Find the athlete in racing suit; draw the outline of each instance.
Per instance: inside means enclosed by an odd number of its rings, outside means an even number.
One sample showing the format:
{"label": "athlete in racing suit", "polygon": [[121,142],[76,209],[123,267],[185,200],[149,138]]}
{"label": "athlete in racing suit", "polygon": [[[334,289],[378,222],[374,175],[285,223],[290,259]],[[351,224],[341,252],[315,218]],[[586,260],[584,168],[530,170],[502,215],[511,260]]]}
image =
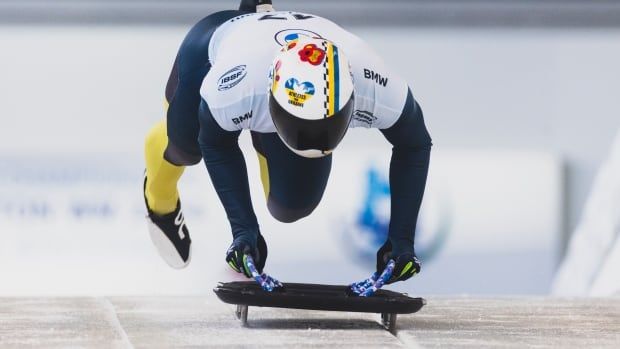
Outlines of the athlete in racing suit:
{"label": "athlete in racing suit", "polygon": [[263,269],[267,256],[267,248],[251,203],[246,165],[237,141],[242,130],[249,130],[258,155],[268,208],[273,217],[283,222],[292,222],[309,215],[320,202],[330,173],[332,156],[308,158],[295,154],[280,139],[272,121],[267,101],[267,76],[275,53],[290,40],[302,35],[328,39],[347,53],[354,84],[354,113],[349,127],[377,128],[393,146],[390,166],[391,216],[387,241],[377,252],[377,272],[381,272],[390,258],[395,261],[395,270],[388,283],[405,280],[419,272],[420,264],[415,256],[414,237],[416,222],[425,187],[430,155],[431,140],[424,123],[422,111],[404,80],[389,70],[373,50],[362,40],[330,21],[315,15],[293,12],[274,12],[269,1],[243,1],[240,10],[221,11],[207,16],[192,28],[181,45],[166,87],[167,118],[153,127],[147,136],[145,149],[146,167],[144,190],[151,236],[163,258],[173,267],[182,268],[190,262],[191,240],[182,214],[177,185],[185,167],[199,163],[203,159],[231,226],[233,241],[225,259],[233,269],[250,277],[250,272],[244,267],[242,255],[252,256],[259,271]]}

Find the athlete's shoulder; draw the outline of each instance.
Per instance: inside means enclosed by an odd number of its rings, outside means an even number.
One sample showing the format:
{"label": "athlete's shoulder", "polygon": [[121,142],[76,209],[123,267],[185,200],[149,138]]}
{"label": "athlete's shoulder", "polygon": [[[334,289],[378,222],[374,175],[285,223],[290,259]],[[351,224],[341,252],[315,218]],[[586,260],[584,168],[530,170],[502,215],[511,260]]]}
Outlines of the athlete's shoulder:
{"label": "athlete's shoulder", "polygon": [[209,72],[203,80],[199,95],[204,99],[218,124],[224,129],[230,131],[249,129],[261,132],[275,132],[268,116],[267,97],[269,62],[255,57],[251,57],[249,51],[243,51],[236,54],[226,54],[215,61]]}
{"label": "athlete's shoulder", "polygon": [[355,109],[351,127],[377,128],[382,129],[388,128],[396,122],[401,114],[407,97],[408,85],[399,72],[393,67],[386,63],[382,56],[368,43],[352,33],[347,33],[347,40],[343,41],[343,51],[348,55],[354,82],[355,100]]}
{"label": "athlete's shoulder", "polygon": [[181,47],[179,50],[179,57],[182,59],[188,59],[192,65],[198,64],[202,64],[208,60],[210,55],[209,49],[213,34],[219,26],[229,20],[245,13],[244,11],[231,10],[226,11],[221,11],[210,14],[199,21],[191,28],[181,43]]}
{"label": "athlete's shoulder", "polygon": [[196,23],[190,30],[186,36],[182,44],[182,48],[186,51],[191,50],[204,50],[208,47],[214,32],[217,28],[231,19],[246,13],[246,12],[235,10],[227,10],[213,13],[205,17]]}

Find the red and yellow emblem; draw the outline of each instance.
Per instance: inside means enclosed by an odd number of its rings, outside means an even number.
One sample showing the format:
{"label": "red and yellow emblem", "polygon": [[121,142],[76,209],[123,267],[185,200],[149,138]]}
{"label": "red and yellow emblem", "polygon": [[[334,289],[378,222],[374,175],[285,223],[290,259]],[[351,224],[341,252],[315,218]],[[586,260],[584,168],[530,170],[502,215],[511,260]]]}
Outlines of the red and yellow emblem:
{"label": "red and yellow emblem", "polygon": [[272,77],[271,75],[272,80],[272,84],[271,91],[275,93],[276,89],[277,89],[280,78],[279,71],[281,67],[282,63],[279,59],[276,63],[274,68],[272,72],[271,71]]}
{"label": "red and yellow emblem", "polygon": [[301,61],[308,62],[313,65],[318,65],[322,64],[326,54],[325,51],[319,48],[314,44],[307,44],[299,51],[298,51]]}

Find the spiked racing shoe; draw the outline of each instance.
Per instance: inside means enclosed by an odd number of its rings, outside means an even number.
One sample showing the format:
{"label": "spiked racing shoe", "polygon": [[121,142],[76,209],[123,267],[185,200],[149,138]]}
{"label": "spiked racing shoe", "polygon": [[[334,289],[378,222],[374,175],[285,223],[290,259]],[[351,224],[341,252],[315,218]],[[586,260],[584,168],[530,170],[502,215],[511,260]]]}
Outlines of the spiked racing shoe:
{"label": "spiked racing shoe", "polygon": [[145,203],[147,208],[148,214],[146,218],[150,236],[161,257],[173,268],[178,269],[184,268],[189,264],[191,257],[191,241],[188,230],[181,207],[180,199],[177,203],[175,210],[170,213],[162,215],[158,215],[151,210],[145,197]]}

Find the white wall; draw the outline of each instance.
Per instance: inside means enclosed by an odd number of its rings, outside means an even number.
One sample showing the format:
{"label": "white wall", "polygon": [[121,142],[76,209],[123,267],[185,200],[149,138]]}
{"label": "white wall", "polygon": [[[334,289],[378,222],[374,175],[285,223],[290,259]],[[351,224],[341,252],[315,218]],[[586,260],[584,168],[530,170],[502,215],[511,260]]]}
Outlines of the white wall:
{"label": "white wall", "polygon": [[[527,30],[521,29],[473,30],[451,29],[378,29],[361,27],[351,29],[375,46],[394,69],[401,72],[410,83],[425,112],[428,125],[437,148],[484,148],[539,149],[554,152],[567,160],[567,232],[575,226],[596,169],[606,154],[614,133],[620,126],[620,105],[617,101],[620,84],[620,30]],[[123,151],[126,143],[139,148],[142,140],[134,134],[118,132],[133,127],[145,129],[162,114],[163,87],[177,48],[187,28],[177,27],[130,28],[122,27],[7,27],[1,27],[0,83],[3,111],[0,117],[4,126],[0,128],[0,151],[42,151],[41,144],[53,144],[56,149],[75,149],[74,144],[79,144],[82,151],[111,149]],[[123,138],[124,142],[110,142],[110,134]],[[33,128],[47,131],[37,135],[34,142]],[[71,132],[90,128],[98,132]]]}
{"label": "white wall", "polygon": [[[620,123],[619,107],[616,101],[620,73],[616,65],[620,58],[620,31],[535,31],[513,30],[484,31],[387,29],[379,32],[375,29],[353,28],[355,32],[376,46],[394,69],[403,72],[425,112],[426,121],[438,152],[456,150],[530,151],[534,154],[555,154],[565,159],[568,166],[568,220],[572,225],[576,222],[594,173]],[[177,27],[7,27],[0,27],[0,94],[3,108],[0,118],[0,173],[9,184],[15,158],[26,157],[30,169],[22,173],[37,174],[64,162],[75,171],[84,164],[86,178],[107,162],[112,170],[122,172],[117,180],[124,191],[110,202],[124,202],[124,215],[140,209],[122,198],[132,197],[132,184],[139,188],[143,135],[151,124],[162,117],[163,89],[178,46],[187,28]],[[53,286],[54,274],[49,271],[76,264],[69,253],[64,253],[57,263],[35,260],[64,226],[63,220],[36,222],[32,226],[45,240],[19,234],[20,218],[25,208],[17,206],[0,207],[0,234],[6,239],[1,250],[6,262],[32,262],[24,267],[3,265],[4,270],[15,270],[11,277],[18,278],[26,271],[31,275],[47,275],[51,292],[64,293],[62,285]],[[128,245],[117,246],[99,236],[106,233],[82,224],[85,233],[69,249],[79,249],[78,241],[100,243],[103,247],[95,265],[83,265],[77,275],[86,278],[91,271],[111,274],[96,284],[73,287],[73,293],[84,291],[115,292],[106,280],[122,283],[156,261],[154,254],[145,259],[142,251],[132,257],[131,249],[142,244],[140,222],[115,222],[115,228],[128,231]],[[56,191],[65,200],[88,200],[88,191],[75,187],[68,191],[43,188],[44,196],[53,199]],[[40,292],[40,282],[20,284],[13,292]],[[367,138],[351,134],[345,145],[349,147],[364,147]],[[537,226],[550,226],[553,234],[557,234],[553,217],[543,217]],[[212,285],[211,280],[195,280],[189,287],[203,288]],[[219,261],[221,247],[202,245]],[[108,252],[118,248],[119,260],[108,262]],[[184,277],[161,271],[171,283]],[[543,251],[555,256],[556,251],[545,241]],[[520,211],[516,211],[507,225],[520,221]],[[196,167],[191,174],[207,177],[204,169]],[[129,267],[128,273],[114,274],[113,269]],[[11,195],[20,198],[13,190],[4,190],[0,195]],[[544,292],[544,286],[530,288],[529,292]],[[145,273],[142,287],[151,287]],[[115,179],[104,179],[105,185],[114,185]],[[37,187],[23,194],[35,196]],[[561,211],[550,203],[550,213]],[[143,290],[136,285],[127,292]],[[217,205],[208,210],[222,210]],[[45,258],[55,259],[53,252]]]}
{"label": "white wall", "polygon": [[576,224],[597,168],[606,156],[616,130],[620,127],[620,106],[618,102],[620,87],[620,30],[537,30],[515,29],[477,30],[447,29],[441,30],[421,29],[383,30],[360,28],[354,31],[371,42],[384,54],[386,60],[403,73],[412,86],[425,112],[426,121],[437,147],[542,149],[557,153],[567,161],[567,227],[570,232]]}

